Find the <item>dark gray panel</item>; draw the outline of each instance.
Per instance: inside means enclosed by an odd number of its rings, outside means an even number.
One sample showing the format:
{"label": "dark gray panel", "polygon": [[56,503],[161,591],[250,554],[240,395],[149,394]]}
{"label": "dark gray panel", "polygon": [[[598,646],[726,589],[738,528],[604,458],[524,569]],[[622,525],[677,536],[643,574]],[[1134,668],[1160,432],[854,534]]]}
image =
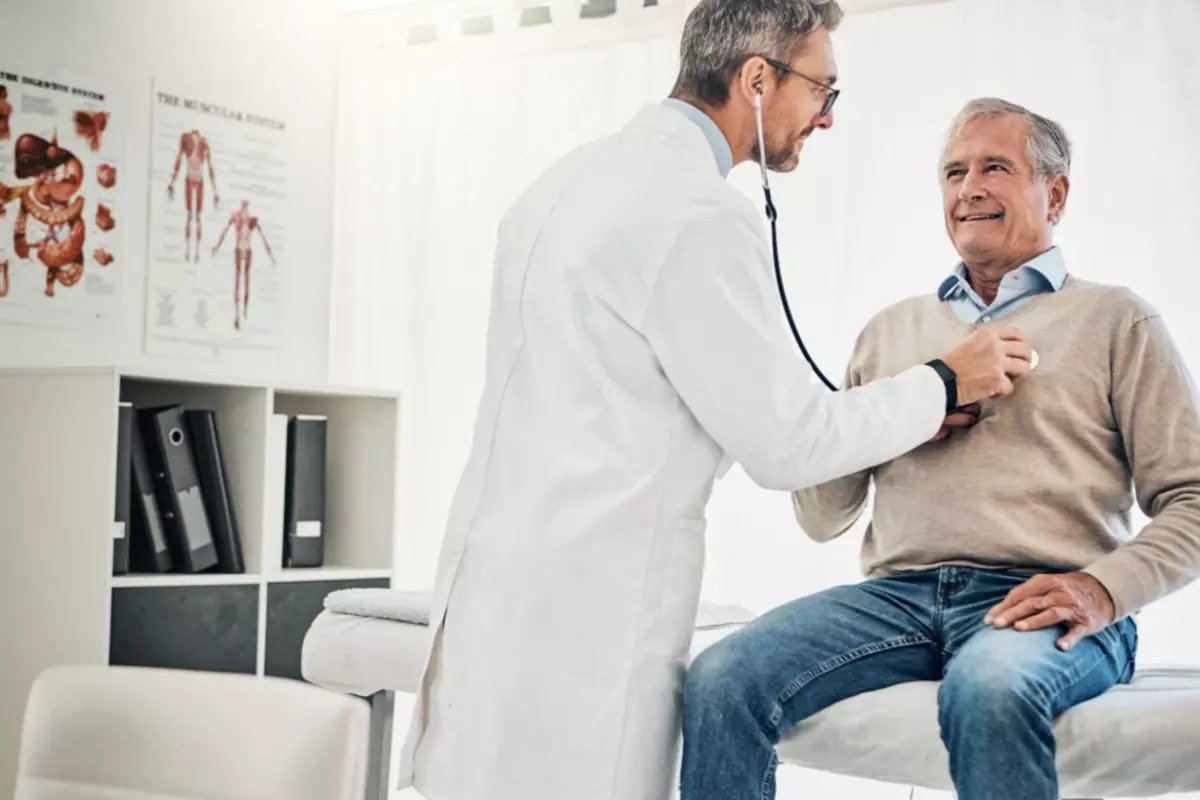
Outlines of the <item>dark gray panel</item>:
{"label": "dark gray panel", "polygon": [[489,16],[478,16],[464,19],[462,25],[462,33],[467,36],[476,35],[486,35],[494,32],[494,24],[493,19]]}
{"label": "dark gray panel", "polygon": [[348,588],[386,588],[390,586],[390,580],[384,578],[352,581],[316,581],[271,583],[267,589],[267,629],[264,671],[266,675],[301,680],[301,653],[304,637],[312,622],[322,610],[325,597],[333,591]]}
{"label": "dark gray panel", "polygon": [[534,6],[522,9],[520,17],[520,27],[532,27],[540,25],[549,24],[552,22],[552,14],[550,6]]}
{"label": "dark gray panel", "polygon": [[110,663],[115,665],[144,666],[255,674],[256,670],[259,588],[257,584],[226,586],[122,587],[112,590]]}
{"label": "dark gray panel", "polygon": [[581,6],[580,13],[581,18],[587,19],[594,18],[601,18],[613,15],[616,11],[616,0],[589,0]]}

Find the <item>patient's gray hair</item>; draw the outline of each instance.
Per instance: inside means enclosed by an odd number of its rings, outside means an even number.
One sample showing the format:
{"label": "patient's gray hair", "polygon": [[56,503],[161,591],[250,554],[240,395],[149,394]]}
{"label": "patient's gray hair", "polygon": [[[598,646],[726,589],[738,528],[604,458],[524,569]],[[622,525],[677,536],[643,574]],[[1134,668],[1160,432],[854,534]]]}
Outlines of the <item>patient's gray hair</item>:
{"label": "patient's gray hair", "polygon": [[1037,175],[1046,181],[1061,175],[1069,175],[1071,158],[1071,145],[1064,129],[1060,124],[1017,104],[998,98],[987,97],[969,101],[955,118],[947,136],[942,161],[944,162],[946,149],[968,123],[979,118],[1011,114],[1020,116],[1028,122],[1029,132],[1027,139],[1027,156]]}
{"label": "patient's gray hair", "polygon": [[803,50],[805,37],[822,28],[833,32],[840,23],[844,14],[836,0],[701,0],[689,15],[683,30],[680,54],[680,72],[671,96],[694,98],[714,107],[723,107],[728,101],[731,81],[744,62],[752,56],[761,56],[789,63]]}

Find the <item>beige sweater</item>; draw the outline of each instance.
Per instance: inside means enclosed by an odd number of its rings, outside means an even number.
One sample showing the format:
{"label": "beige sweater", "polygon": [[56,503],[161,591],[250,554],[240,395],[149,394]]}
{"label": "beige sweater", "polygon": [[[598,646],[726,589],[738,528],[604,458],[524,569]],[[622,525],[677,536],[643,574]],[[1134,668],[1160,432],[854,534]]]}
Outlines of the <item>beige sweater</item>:
{"label": "beige sweater", "polygon": [[[866,507],[872,477],[875,485],[875,505],[862,550],[863,570],[869,578],[949,564],[1016,570],[1084,570],[1099,579],[1114,597],[1118,619],[1184,586],[1200,574],[1200,399],[1159,315],[1131,291],[1069,278],[1060,292],[1035,297],[1000,322],[1015,325],[1040,356],[1040,364],[1008,397],[984,402],[980,423],[941,442],[928,443],[885,465],[792,495],[797,518],[804,530],[817,542],[832,539],[851,527]],[[848,387],[891,375],[949,351],[974,329],[932,294],[899,303],[875,316],[860,335],[846,375]],[[1130,517],[1135,488],[1138,505],[1152,521],[1134,537]]]}

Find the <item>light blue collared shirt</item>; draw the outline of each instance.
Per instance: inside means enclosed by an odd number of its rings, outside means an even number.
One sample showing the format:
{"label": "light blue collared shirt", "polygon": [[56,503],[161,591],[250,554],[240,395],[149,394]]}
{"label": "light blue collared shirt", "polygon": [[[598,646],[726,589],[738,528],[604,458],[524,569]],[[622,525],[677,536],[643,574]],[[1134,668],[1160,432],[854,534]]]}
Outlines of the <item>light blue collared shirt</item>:
{"label": "light blue collared shirt", "polygon": [[986,323],[1005,316],[1023,305],[1036,295],[1060,291],[1067,277],[1067,271],[1060,249],[1056,246],[1008,274],[1002,279],[996,298],[990,305],[986,304],[970,286],[965,267],[961,262],[952,274],[943,281],[936,293],[940,300],[947,302],[960,319],[973,324]]}
{"label": "light blue collared shirt", "polygon": [[684,101],[673,98],[668,98],[663,101],[663,105],[679,111],[699,126],[713,151],[721,175],[726,178],[733,167],[733,158],[731,149],[724,135],[714,121],[700,109]]}

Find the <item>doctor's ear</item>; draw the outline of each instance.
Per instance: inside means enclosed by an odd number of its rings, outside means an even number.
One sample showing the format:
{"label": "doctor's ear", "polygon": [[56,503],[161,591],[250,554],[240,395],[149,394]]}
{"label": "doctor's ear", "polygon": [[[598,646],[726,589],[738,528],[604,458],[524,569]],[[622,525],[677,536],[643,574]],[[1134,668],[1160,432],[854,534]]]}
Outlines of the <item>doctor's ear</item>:
{"label": "doctor's ear", "polygon": [[768,63],[760,57],[756,56],[747,61],[740,77],[743,88],[752,104],[757,96],[767,97],[768,88],[765,84]]}

